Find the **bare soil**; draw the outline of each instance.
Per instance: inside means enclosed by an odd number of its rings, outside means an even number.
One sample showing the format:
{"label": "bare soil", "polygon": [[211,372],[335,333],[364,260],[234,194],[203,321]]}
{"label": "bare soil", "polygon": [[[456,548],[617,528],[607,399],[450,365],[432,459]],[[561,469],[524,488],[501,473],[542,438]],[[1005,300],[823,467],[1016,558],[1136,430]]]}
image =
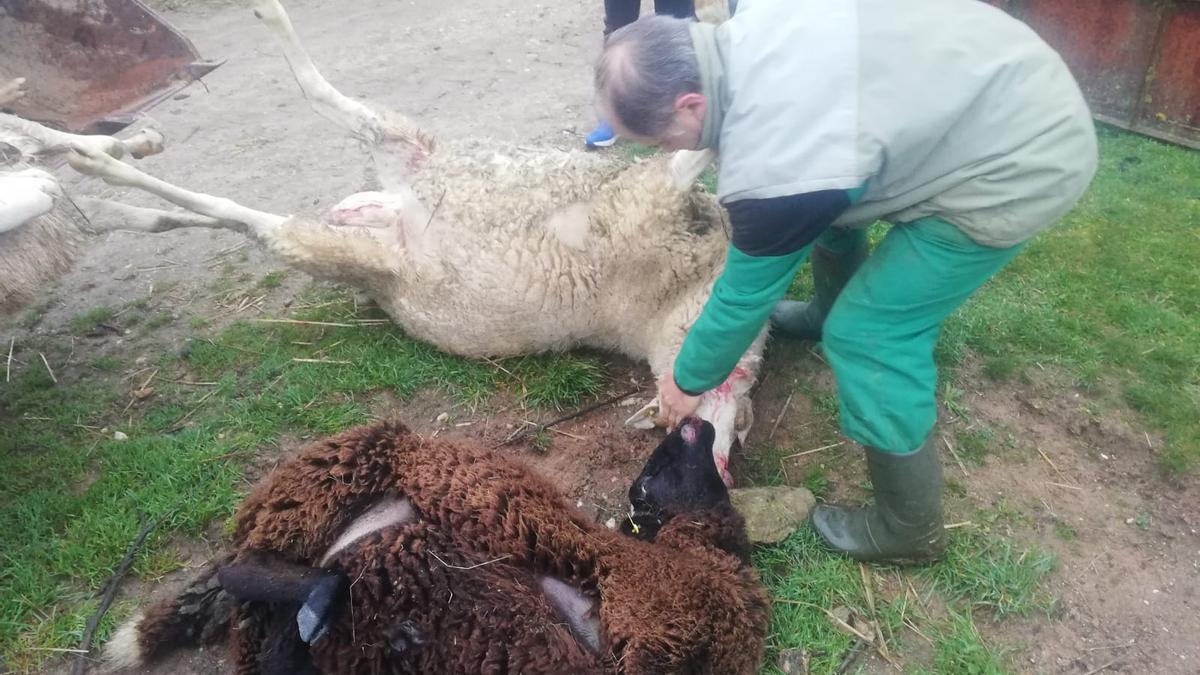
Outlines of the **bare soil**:
{"label": "bare soil", "polygon": [[[1109,663],[1108,671],[1131,673],[1200,673],[1200,536],[1200,487],[1163,478],[1151,452],[1157,442],[1111,404],[1099,406],[1051,373],[1034,372],[1029,381],[998,383],[970,374],[962,402],[972,419],[946,417],[946,429],[983,424],[1013,441],[978,465],[960,465],[947,455],[946,474],[967,496],[952,498],[950,520],[968,520],[977,509],[1006,505],[1025,515],[1011,526],[1013,538],[1057,553],[1060,563],[1049,584],[1061,601],[1057,615],[979,624],[985,636],[1015,648],[1021,672],[1085,674]],[[437,134],[483,136],[522,142],[579,144],[591,122],[589,65],[599,46],[602,8],[599,2],[548,3],[416,0],[388,2],[294,0],[287,7],[311,55],[339,89],[410,113]],[[196,3],[165,11],[206,58],[228,61],[198,84],[149,112],[169,141],[166,153],[140,162],[148,171],[173,182],[274,212],[319,211],[360,188],[364,163],[361,148],[307,108],[275,44],[246,7]],[[99,240],[49,295],[37,327],[14,329],[20,341],[31,332],[61,334],[71,319],[97,306],[118,307],[150,295],[156,308],[176,318],[146,337],[133,332],[79,340],[75,364],[106,354],[146,355],[182,348],[195,316],[219,325],[246,316],[277,316],[309,279],[294,271],[272,292],[253,288],[257,279],[283,266],[234,233],[197,230],[154,235],[115,233]],[[633,407],[615,406],[560,425],[542,446],[525,441],[501,449],[526,458],[601,522],[620,517],[626,488],[658,436],[621,427]],[[812,423],[813,401],[791,391],[796,381],[827,392],[833,384],[820,361],[807,357],[807,347],[774,345],[765,367],[766,379],[755,399],[757,422],[746,452],[770,443],[815,449],[844,440]],[[381,395],[374,410],[379,417],[398,416],[422,433],[456,436],[496,445],[523,423],[529,414],[499,400],[484,410],[463,409],[428,391],[404,403]],[[858,498],[864,478],[860,451],[848,443],[784,462],[788,482],[799,483],[819,464],[831,472],[833,497]],[[156,673],[220,673],[220,653],[183,654]],[[254,480],[306,440],[288,437],[257,460],[247,480]],[[156,587],[130,586],[128,594],[158,596],[175,591],[191,571],[182,569]],[[212,553],[212,543],[179,543],[186,559],[198,566]],[[645,369],[629,365],[626,375],[648,384]],[[121,195],[135,204],[156,205],[143,195]],[[91,182],[81,189],[112,193]],[[744,475],[744,459],[733,468]]]}

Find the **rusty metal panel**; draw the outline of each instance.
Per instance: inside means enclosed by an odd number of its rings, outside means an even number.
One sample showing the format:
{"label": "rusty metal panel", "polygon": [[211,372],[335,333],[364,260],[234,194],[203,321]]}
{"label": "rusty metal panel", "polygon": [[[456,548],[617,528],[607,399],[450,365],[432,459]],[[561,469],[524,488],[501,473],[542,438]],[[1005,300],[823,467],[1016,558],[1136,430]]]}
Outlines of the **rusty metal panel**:
{"label": "rusty metal panel", "polygon": [[1146,72],[1151,63],[1160,19],[1161,7],[1158,3],[1124,0],[1026,0],[1020,16],[1061,54],[1079,83],[1095,114],[1129,125],[1134,121],[1139,97]]}
{"label": "rusty metal panel", "polygon": [[1200,145],[1200,2],[1181,2],[1171,7],[1164,19],[1156,60],[1147,76],[1147,83],[1135,129],[1179,141]]}
{"label": "rusty metal panel", "polygon": [[0,0],[0,78],[26,77],[26,96],[11,106],[17,114],[72,131],[93,131],[125,113],[144,107],[191,81],[207,64],[192,67],[200,58],[189,40],[137,0]]}
{"label": "rusty metal panel", "polygon": [[985,0],[1029,24],[1036,32],[1060,53],[1075,75],[1097,119],[1146,134],[1200,148],[1200,0]]}

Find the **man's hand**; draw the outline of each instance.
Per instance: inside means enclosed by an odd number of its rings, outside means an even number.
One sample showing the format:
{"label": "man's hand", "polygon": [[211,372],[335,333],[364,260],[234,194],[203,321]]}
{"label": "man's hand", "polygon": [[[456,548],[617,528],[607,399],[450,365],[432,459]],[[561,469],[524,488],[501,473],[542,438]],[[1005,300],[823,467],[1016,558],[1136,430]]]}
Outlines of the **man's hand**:
{"label": "man's hand", "polygon": [[691,396],[681,391],[675,383],[673,374],[668,372],[658,380],[658,398],[660,406],[660,415],[667,423],[670,428],[674,428],[682,419],[695,413],[700,401],[700,396]]}

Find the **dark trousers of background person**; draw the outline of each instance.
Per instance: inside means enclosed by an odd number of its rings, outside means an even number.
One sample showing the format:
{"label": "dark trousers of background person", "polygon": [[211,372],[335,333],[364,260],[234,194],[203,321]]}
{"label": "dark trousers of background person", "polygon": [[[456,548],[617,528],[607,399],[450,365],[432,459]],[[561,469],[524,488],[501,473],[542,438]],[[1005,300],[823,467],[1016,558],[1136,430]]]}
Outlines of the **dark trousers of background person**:
{"label": "dark trousers of background person", "polygon": [[[641,7],[641,0],[605,0],[605,35],[637,20],[639,16]],[[691,18],[694,14],[694,0],[654,0],[656,14],[669,15],[681,18]]]}

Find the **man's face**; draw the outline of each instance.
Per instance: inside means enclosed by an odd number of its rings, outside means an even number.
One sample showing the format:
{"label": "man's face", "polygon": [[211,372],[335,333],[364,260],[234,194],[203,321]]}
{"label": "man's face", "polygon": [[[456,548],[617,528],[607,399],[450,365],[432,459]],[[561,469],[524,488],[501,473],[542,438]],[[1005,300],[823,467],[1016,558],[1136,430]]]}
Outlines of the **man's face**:
{"label": "man's face", "polygon": [[633,133],[614,115],[610,113],[611,107],[602,105],[602,114],[608,120],[618,135],[631,141],[660,148],[669,152],[687,149],[698,149],[702,133],[706,106],[705,97],[697,92],[681,96],[676,100],[671,121],[660,135],[653,138]]}

